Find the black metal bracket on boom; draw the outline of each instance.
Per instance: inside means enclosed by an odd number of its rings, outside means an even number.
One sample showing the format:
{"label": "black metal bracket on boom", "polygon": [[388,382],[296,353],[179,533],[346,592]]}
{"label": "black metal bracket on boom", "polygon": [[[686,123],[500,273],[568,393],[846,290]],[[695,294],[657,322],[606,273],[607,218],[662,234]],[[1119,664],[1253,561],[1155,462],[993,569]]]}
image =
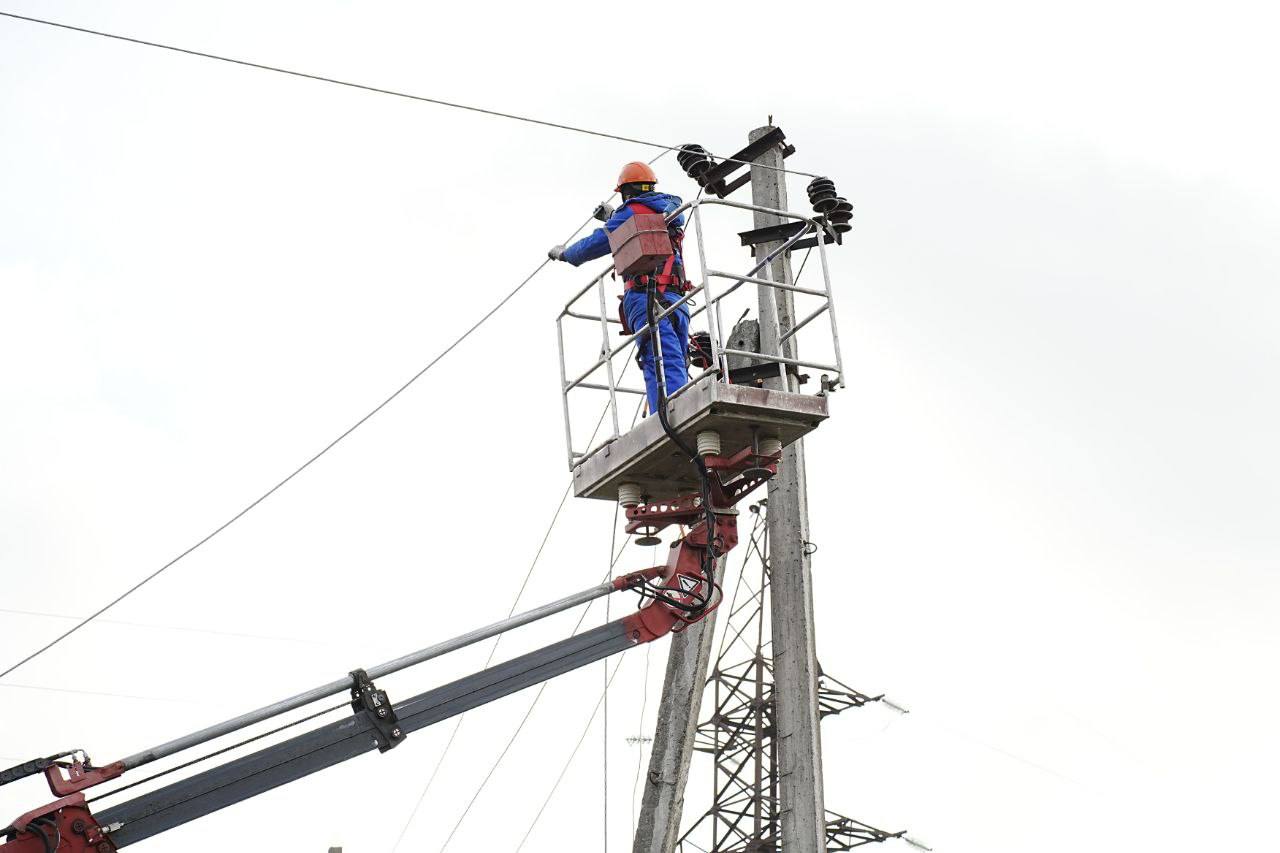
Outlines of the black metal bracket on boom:
{"label": "black metal bracket on boom", "polygon": [[398,723],[398,718],[386,692],[377,688],[372,682],[364,669],[356,669],[350,673],[353,682],[351,690],[352,701],[350,705],[357,716],[362,716],[370,723],[376,744],[380,752],[386,752],[398,745],[405,739],[405,735]]}

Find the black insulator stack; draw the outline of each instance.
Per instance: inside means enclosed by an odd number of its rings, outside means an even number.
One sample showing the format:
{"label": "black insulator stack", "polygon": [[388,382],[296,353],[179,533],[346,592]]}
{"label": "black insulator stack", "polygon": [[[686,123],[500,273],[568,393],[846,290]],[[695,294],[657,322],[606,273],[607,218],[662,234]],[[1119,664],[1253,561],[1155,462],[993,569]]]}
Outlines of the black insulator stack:
{"label": "black insulator stack", "polygon": [[687,144],[680,147],[677,157],[677,162],[689,177],[696,181],[701,186],[705,186],[704,178],[707,172],[712,168],[714,164],[707,150],[698,144]]}
{"label": "black insulator stack", "polygon": [[808,185],[807,190],[810,202],[815,212],[827,220],[834,232],[842,233],[852,230],[851,220],[853,213],[853,206],[847,199],[839,195],[832,180],[824,177],[817,177]]}
{"label": "black insulator stack", "polygon": [[822,214],[834,207],[838,198],[834,183],[831,179],[823,177],[817,177],[808,185],[807,190],[810,202],[815,212]]}
{"label": "black insulator stack", "polygon": [[702,331],[692,333],[689,338],[688,357],[691,364],[704,369],[709,368],[713,366],[711,354],[711,338],[709,332]]}

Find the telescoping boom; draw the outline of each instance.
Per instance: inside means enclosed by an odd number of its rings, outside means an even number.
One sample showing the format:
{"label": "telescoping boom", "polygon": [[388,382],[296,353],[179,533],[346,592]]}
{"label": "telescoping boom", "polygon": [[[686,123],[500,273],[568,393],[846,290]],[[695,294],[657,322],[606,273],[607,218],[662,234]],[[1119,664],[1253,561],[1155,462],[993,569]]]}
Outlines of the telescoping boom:
{"label": "telescoping boom", "polygon": [[[716,467],[703,494],[629,507],[627,531],[651,533],[673,524],[689,525],[689,532],[673,544],[667,564],[631,573],[559,600],[334,681],[104,765],[95,766],[81,749],[29,761],[0,772],[0,786],[42,773],[57,799],[21,816],[0,832],[2,853],[108,853],[367,752],[392,750],[410,733],[667,634],[703,618],[718,605],[720,593],[709,570],[709,555],[723,555],[737,543],[733,504],[776,473],[777,456],[748,448],[730,459],[709,458]],[[644,598],[643,606],[624,617],[394,704],[374,680],[615,592],[633,589]],[[85,790],[110,781],[150,763],[181,753],[221,737],[342,693],[350,693],[351,715],[121,802],[97,807],[98,801],[120,795],[127,788],[220,755],[224,748],[87,800]]]}
{"label": "telescoping boom", "polygon": [[[653,568],[605,583],[552,603],[335,681],[97,768],[80,751],[31,761],[0,773],[0,785],[43,772],[58,799],[18,819],[8,828],[9,842],[0,845],[4,853],[115,850],[374,749],[385,751],[398,745],[409,733],[665,634],[681,619],[680,611],[658,602],[623,618],[394,704],[372,680],[620,590],[642,588],[661,573]],[[91,812],[83,791],[145,765],[331,696],[351,691],[352,715],[97,812]]]}

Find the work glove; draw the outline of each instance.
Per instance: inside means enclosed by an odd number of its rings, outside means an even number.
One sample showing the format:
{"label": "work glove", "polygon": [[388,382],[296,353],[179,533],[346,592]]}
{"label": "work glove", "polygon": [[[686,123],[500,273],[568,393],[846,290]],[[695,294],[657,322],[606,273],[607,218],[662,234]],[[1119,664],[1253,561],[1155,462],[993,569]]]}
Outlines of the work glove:
{"label": "work glove", "polygon": [[549,258],[556,261],[564,261],[566,248],[562,243],[551,248],[547,253]]}
{"label": "work glove", "polygon": [[595,209],[592,215],[594,219],[603,222],[607,222],[615,212],[615,208],[607,203],[600,203]]}

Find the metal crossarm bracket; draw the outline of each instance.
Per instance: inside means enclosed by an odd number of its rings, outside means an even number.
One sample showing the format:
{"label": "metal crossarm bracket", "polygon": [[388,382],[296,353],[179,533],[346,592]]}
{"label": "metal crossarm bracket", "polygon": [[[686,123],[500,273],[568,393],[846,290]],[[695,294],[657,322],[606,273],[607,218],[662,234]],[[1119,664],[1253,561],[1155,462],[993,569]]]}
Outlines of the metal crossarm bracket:
{"label": "metal crossarm bracket", "polygon": [[[773,128],[771,132],[752,142],[729,158],[715,165],[697,180],[709,192],[723,199],[750,181],[750,170],[747,166],[768,149],[784,144],[785,135],[780,128]],[[794,145],[785,145],[781,154],[784,159],[795,152]],[[730,175],[742,168],[747,168],[746,172],[730,180]]]}
{"label": "metal crossarm bracket", "polygon": [[[805,229],[805,222],[785,222],[780,224],[741,232],[737,232],[743,246],[751,246],[783,240],[788,240]],[[842,244],[842,235],[838,233],[833,234],[824,227],[823,232],[824,244]],[[798,241],[791,246],[790,251],[816,246],[816,236]]]}
{"label": "metal crossarm bracket", "polygon": [[[734,384],[755,387],[762,387],[765,381],[776,378],[779,372],[777,364],[756,364],[729,370],[730,381]],[[809,374],[800,374],[798,368],[792,365],[785,365],[785,371],[790,375],[796,377],[797,385],[804,386],[810,378]]]}
{"label": "metal crossarm bracket", "polygon": [[380,752],[385,752],[395,747],[405,739],[405,734],[399,725],[397,716],[385,691],[376,688],[363,669],[356,669],[350,673],[352,680],[351,694],[352,698],[351,706],[357,715],[365,717],[371,725],[375,741]]}

